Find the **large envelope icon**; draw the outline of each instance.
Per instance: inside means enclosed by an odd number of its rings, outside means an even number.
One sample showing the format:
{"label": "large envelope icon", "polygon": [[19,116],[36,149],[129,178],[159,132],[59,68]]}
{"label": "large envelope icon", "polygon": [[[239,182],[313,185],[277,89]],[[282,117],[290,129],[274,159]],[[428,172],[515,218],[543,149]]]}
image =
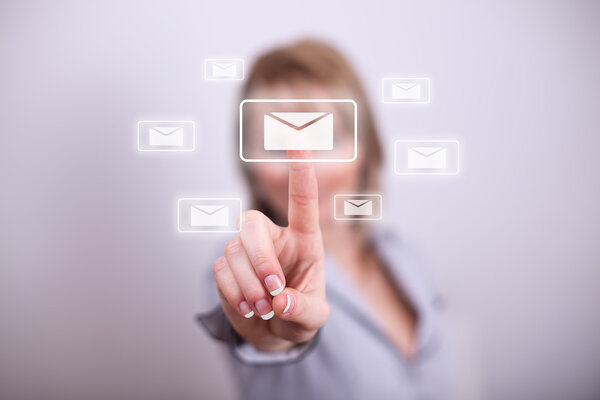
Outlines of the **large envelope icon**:
{"label": "large envelope icon", "polygon": [[264,150],[333,150],[333,114],[324,112],[274,112],[269,114],[264,114]]}
{"label": "large envelope icon", "polygon": [[212,73],[213,77],[222,77],[233,78],[237,77],[237,64],[230,62],[216,62],[212,64]]}
{"label": "large envelope icon", "polygon": [[229,226],[229,207],[226,205],[192,205],[190,223],[191,226]]}
{"label": "large envelope icon", "polygon": [[368,216],[372,215],[372,208],[373,202],[372,200],[356,199],[349,199],[344,201],[344,215],[357,215]]}
{"label": "large envelope icon", "polygon": [[442,169],[446,168],[446,148],[437,146],[432,146],[428,147],[408,147],[408,169]]}
{"label": "large envelope icon", "polygon": [[397,100],[419,100],[421,97],[421,87],[419,83],[411,82],[407,82],[403,83],[401,82],[392,83],[392,99]]}
{"label": "large envelope icon", "polygon": [[149,146],[184,146],[183,128],[181,127],[149,127]]}

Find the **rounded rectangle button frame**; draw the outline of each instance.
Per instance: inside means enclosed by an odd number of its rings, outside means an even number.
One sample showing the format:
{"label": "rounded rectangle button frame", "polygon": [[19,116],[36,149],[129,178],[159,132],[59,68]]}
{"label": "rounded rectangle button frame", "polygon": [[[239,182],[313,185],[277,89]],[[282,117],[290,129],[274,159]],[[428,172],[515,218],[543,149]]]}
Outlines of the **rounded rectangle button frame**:
{"label": "rounded rectangle button frame", "polygon": [[[196,125],[195,121],[187,120],[139,120],[137,123],[137,150],[140,152],[188,152],[195,151],[196,143]],[[140,128],[144,125],[150,125],[152,124],[163,124],[167,125],[172,124],[179,125],[183,128],[182,124],[187,124],[191,126],[191,133],[189,136],[191,139],[191,147],[175,146],[171,148],[155,146],[146,144],[142,144]],[[183,133],[185,136],[185,131]]]}
{"label": "rounded rectangle button frame", "polygon": [[[236,198],[230,197],[232,198],[179,198],[177,201],[177,228],[178,232],[185,233],[226,233],[241,232],[242,226],[242,220],[241,218],[243,209],[242,208],[242,202],[240,198]],[[187,230],[185,229],[181,229],[181,201],[219,201],[221,200],[228,201],[234,201],[239,203],[239,209],[240,223],[238,228],[234,230],[232,229],[207,229],[201,230],[191,229]]]}
{"label": "rounded rectangle button frame", "polygon": [[[351,99],[245,99],[240,102],[239,115],[239,155],[241,160],[245,162],[352,162],[356,160],[358,151],[358,132],[357,103]],[[331,159],[323,158],[299,159],[277,158],[248,158],[244,157],[243,150],[243,106],[247,103],[262,103],[288,103],[292,102],[307,103],[351,103],[354,108],[354,150],[352,158]]]}
{"label": "rounded rectangle button frame", "polygon": [[[444,139],[434,140],[436,139],[399,139],[394,141],[394,174],[402,176],[443,176],[458,175],[460,168],[460,144],[458,140]],[[456,145],[456,167],[454,171],[448,172],[438,172],[399,172],[397,163],[398,163],[398,143],[429,143],[433,144],[438,143],[451,143]]]}
{"label": "rounded rectangle button frame", "polygon": [[[365,193],[361,194],[334,194],[334,220],[351,221],[358,221],[362,220],[367,221],[372,221],[381,220],[383,216],[383,196],[380,194],[372,194]],[[337,201],[338,197],[355,197],[353,196],[367,197],[378,198],[379,202],[379,214],[376,218],[370,217],[337,217]]]}

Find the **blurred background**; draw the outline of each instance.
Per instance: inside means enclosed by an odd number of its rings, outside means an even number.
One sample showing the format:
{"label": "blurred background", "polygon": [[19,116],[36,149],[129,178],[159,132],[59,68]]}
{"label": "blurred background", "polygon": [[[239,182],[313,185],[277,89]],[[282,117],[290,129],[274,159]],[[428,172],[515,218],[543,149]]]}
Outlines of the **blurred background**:
{"label": "blurred background", "polygon": [[[599,3],[594,1],[396,2],[310,1],[297,2],[75,1],[0,1],[0,399],[237,399],[237,393],[223,359],[223,350],[194,321],[195,314],[210,307],[199,287],[227,234],[180,234],[176,228],[176,200],[180,197],[247,197],[238,169],[234,139],[240,82],[209,82],[203,80],[203,60],[210,57],[243,57],[250,65],[254,56],[266,49],[308,36],[323,39],[337,46],[354,64],[372,101],[386,148],[384,175],[384,221],[418,246],[430,262],[435,282],[445,301],[455,363],[455,399],[600,399],[600,261],[599,108],[600,104]],[[453,138],[461,142],[461,173],[454,177],[402,177],[393,174],[393,141],[402,138]],[[190,153],[139,153],[136,149],[136,122],[143,120],[196,120],[198,150]],[[401,106],[381,103],[381,78],[407,75],[431,77],[431,105]]]}

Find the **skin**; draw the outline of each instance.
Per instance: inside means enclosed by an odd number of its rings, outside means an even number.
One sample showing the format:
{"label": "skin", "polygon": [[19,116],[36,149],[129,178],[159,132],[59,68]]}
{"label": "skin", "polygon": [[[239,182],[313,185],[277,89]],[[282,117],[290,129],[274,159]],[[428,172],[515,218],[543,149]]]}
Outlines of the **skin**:
{"label": "skin", "polygon": [[[371,251],[364,251],[364,238],[356,234],[350,225],[333,220],[331,201],[335,193],[355,193],[362,165],[360,159],[352,163],[312,165],[308,162],[283,164],[257,164],[252,166],[256,184],[273,210],[279,215],[288,215],[288,227],[277,226],[263,214],[253,209],[242,214],[243,228],[239,236],[230,240],[225,247],[223,256],[214,261],[213,270],[223,310],[238,334],[259,350],[271,352],[286,350],[296,344],[310,340],[327,320],[329,311],[325,290],[324,247],[335,258],[345,274],[371,309],[374,321],[400,353],[409,358],[415,354],[416,313],[402,294],[391,282],[376,254]],[[272,297],[265,277],[276,275],[284,287],[280,293]],[[295,92],[298,88],[281,86],[269,89],[275,91],[277,98],[298,98]],[[288,151],[289,158],[310,158],[309,152]],[[326,97],[320,87],[313,87],[312,97]],[[275,316],[267,320],[260,318],[272,310]],[[247,318],[250,309],[254,313]]]}
{"label": "skin", "polygon": [[[223,310],[238,333],[257,348],[266,351],[278,351],[290,348],[293,344],[310,340],[328,318],[329,310],[325,293],[324,249],[319,222],[319,210],[317,181],[313,166],[307,163],[289,163],[289,188],[288,227],[278,227],[263,214],[252,209],[243,214],[244,227],[239,236],[229,241],[225,247],[224,256],[215,261],[213,268]],[[276,275],[286,288],[272,299],[263,279],[270,275]],[[244,299],[254,312],[254,317],[245,318],[246,311],[239,306]],[[273,309],[276,317],[267,320],[257,317]],[[266,310],[259,310],[256,304],[261,299],[270,303]],[[291,157],[303,157],[302,152],[289,152]],[[290,305],[284,314],[290,296]]]}

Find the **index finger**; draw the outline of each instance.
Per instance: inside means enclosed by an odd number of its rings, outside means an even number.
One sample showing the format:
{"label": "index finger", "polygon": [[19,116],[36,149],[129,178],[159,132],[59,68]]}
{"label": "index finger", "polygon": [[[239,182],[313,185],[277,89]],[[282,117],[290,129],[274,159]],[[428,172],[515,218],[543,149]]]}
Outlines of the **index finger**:
{"label": "index finger", "polygon": [[[309,162],[291,162],[289,169],[289,191],[288,214],[288,224],[290,229],[303,233],[316,233],[319,229],[318,187],[316,176],[313,165]],[[288,158],[293,159],[306,159],[310,158],[310,151],[290,151],[288,153]]]}

